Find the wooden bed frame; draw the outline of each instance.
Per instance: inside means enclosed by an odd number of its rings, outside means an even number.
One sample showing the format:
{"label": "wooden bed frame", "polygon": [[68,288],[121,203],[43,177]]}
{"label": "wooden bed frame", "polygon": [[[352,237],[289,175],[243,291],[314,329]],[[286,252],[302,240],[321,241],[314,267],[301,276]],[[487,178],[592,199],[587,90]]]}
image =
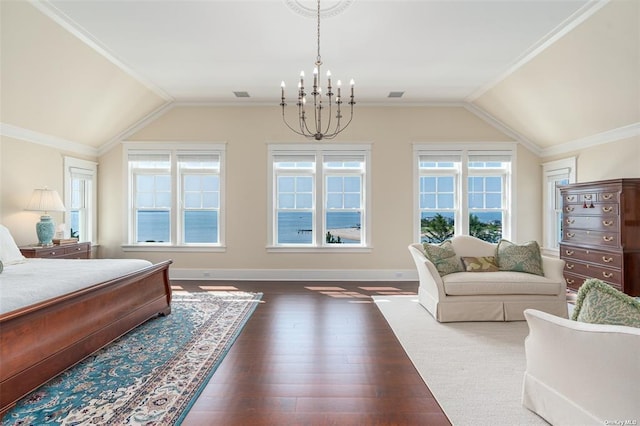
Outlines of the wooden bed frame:
{"label": "wooden bed frame", "polygon": [[171,311],[171,289],[168,272],[171,259],[132,273],[18,310],[0,315],[0,418],[20,399],[44,383],[147,320],[159,315],[168,315]]}

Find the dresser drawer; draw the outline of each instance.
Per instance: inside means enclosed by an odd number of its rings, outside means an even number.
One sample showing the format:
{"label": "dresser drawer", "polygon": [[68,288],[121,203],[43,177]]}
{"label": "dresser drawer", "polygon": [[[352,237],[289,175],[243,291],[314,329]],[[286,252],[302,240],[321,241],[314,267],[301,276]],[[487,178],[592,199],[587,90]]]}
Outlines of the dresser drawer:
{"label": "dresser drawer", "polygon": [[611,269],[596,265],[574,261],[566,259],[565,272],[592,278],[597,278],[606,282],[616,284],[619,286],[622,282],[622,275],[620,269]]}
{"label": "dresser drawer", "polygon": [[567,229],[563,231],[563,242],[567,243],[578,244],[597,245],[611,247],[620,247],[620,237],[618,233],[614,231],[609,232],[605,231],[595,231],[575,229]]}
{"label": "dresser drawer", "polygon": [[610,203],[618,203],[620,200],[620,194],[617,190],[612,192],[602,192],[597,194],[597,201],[601,202]]}
{"label": "dresser drawer", "polygon": [[65,258],[81,258],[85,259],[90,257],[91,243],[83,243],[75,244],[69,247],[61,246],[60,247],[63,251]]}
{"label": "dresser drawer", "polygon": [[622,255],[618,253],[614,253],[602,251],[562,245],[560,254],[561,258],[568,262],[571,261],[578,261],[594,263],[612,268],[622,268]]}
{"label": "dresser drawer", "polygon": [[592,230],[598,230],[618,232],[619,227],[618,216],[587,216],[571,215],[569,214],[564,216],[564,228],[567,229],[576,228]]}
{"label": "dresser drawer", "polygon": [[608,215],[617,216],[619,213],[619,204],[613,203],[601,203],[597,202],[592,204],[566,204],[563,209],[563,213],[566,215],[591,215],[589,216]]}
{"label": "dresser drawer", "polygon": [[[581,285],[588,279],[592,278],[594,277],[589,277],[581,275],[568,272],[565,271],[564,276],[567,286],[568,287],[574,290],[578,290]],[[621,285],[618,283],[611,282],[604,279],[601,281],[603,281],[610,285],[618,290],[622,289]]]}

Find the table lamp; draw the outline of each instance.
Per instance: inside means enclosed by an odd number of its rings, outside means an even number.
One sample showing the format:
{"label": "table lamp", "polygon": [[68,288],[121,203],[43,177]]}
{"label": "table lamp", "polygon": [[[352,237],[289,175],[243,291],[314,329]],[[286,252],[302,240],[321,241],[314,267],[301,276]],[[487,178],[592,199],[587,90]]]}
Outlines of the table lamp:
{"label": "table lamp", "polygon": [[52,239],[55,234],[55,224],[52,218],[48,213],[54,211],[67,211],[57,191],[46,188],[40,189],[35,189],[26,210],[33,211],[39,211],[44,213],[36,225],[36,230],[40,246],[48,246],[52,245]]}

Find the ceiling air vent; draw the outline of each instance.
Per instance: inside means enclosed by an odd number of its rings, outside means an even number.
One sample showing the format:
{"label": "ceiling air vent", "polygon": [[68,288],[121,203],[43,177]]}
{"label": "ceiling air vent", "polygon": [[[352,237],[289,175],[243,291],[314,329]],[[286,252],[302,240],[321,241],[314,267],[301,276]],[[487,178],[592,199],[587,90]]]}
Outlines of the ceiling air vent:
{"label": "ceiling air vent", "polygon": [[388,98],[400,98],[404,95],[404,91],[392,91],[388,93]]}
{"label": "ceiling air vent", "polygon": [[250,96],[248,92],[244,91],[233,91],[234,95],[238,98],[249,98]]}

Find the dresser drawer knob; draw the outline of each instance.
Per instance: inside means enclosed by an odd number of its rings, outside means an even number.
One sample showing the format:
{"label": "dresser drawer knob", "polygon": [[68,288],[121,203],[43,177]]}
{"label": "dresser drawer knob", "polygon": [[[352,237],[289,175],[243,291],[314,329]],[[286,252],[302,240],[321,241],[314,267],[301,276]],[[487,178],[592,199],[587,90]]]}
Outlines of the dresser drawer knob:
{"label": "dresser drawer knob", "polygon": [[575,280],[573,279],[566,279],[567,284],[570,284],[571,285],[575,283]]}
{"label": "dresser drawer knob", "polygon": [[603,220],[602,223],[604,226],[611,226],[614,222],[615,221],[609,220]]}
{"label": "dresser drawer knob", "polygon": [[571,233],[567,232],[566,235],[568,238],[571,238],[575,236],[575,233]]}
{"label": "dresser drawer knob", "polygon": [[566,219],[566,223],[569,224],[573,224],[575,221],[575,219]]}
{"label": "dresser drawer knob", "polygon": [[565,211],[570,212],[572,212],[574,209],[575,208],[571,206],[567,206],[565,209]]}
{"label": "dresser drawer knob", "polygon": [[51,253],[49,254],[53,256],[57,254],[56,253],[55,251],[51,251],[53,252],[49,252]]}
{"label": "dresser drawer knob", "polygon": [[571,270],[576,266],[573,264],[567,264],[566,267],[567,269]]}
{"label": "dresser drawer knob", "polygon": [[572,256],[574,253],[574,251],[572,250],[565,250],[565,254],[568,256]]}
{"label": "dresser drawer knob", "polygon": [[601,209],[604,210],[602,211],[607,213],[613,211],[613,207],[611,206],[605,206]]}
{"label": "dresser drawer knob", "polygon": [[604,194],[603,197],[604,200],[610,200],[613,196],[613,194]]}
{"label": "dresser drawer knob", "polygon": [[570,195],[572,196],[567,196],[566,199],[568,201],[573,201],[577,198],[576,197],[575,195]]}
{"label": "dresser drawer knob", "polygon": [[602,274],[604,278],[611,278],[613,275],[613,273],[604,272],[603,270]]}
{"label": "dresser drawer knob", "polygon": [[607,242],[609,242],[613,240],[615,238],[612,236],[603,236],[603,240]]}
{"label": "dresser drawer knob", "polygon": [[583,197],[587,200],[591,200],[592,199],[592,195],[586,195]]}
{"label": "dresser drawer knob", "polygon": [[603,256],[602,258],[603,262],[608,263],[610,263],[614,260],[612,259],[614,258],[610,257]]}

